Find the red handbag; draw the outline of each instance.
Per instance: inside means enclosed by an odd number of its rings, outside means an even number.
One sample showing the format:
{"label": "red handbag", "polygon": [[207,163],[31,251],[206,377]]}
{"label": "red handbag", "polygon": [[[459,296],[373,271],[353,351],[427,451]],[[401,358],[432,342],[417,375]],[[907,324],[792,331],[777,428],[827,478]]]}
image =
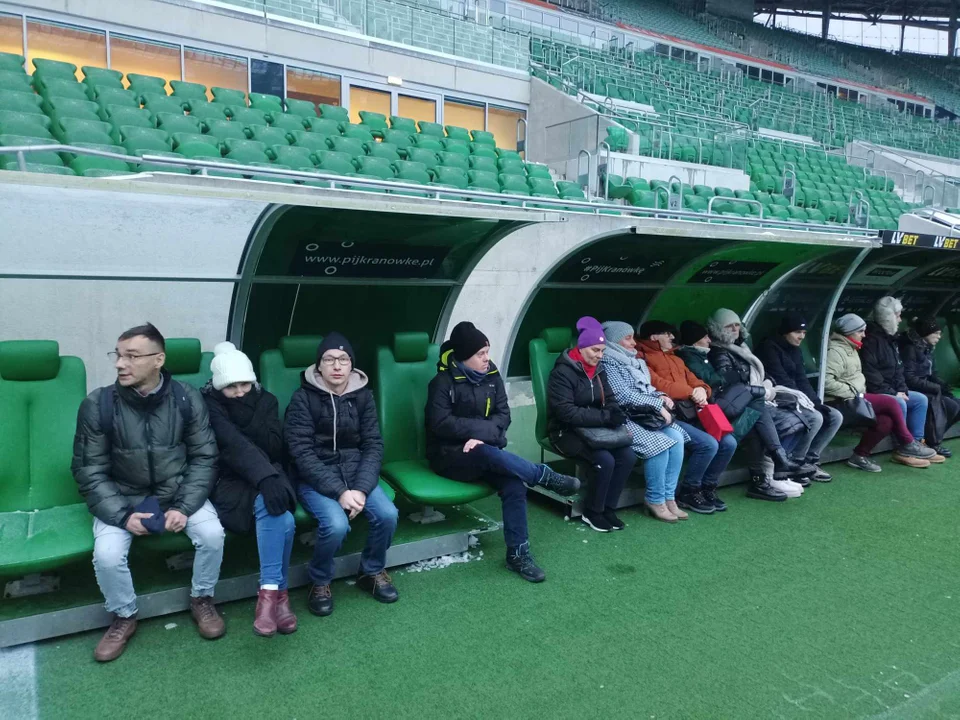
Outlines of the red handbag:
{"label": "red handbag", "polygon": [[725,434],[733,433],[733,429],[729,421],[720,407],[715,404],[709,404],[698,410],[698,418],[704,430],[711,436],[719,442]]}

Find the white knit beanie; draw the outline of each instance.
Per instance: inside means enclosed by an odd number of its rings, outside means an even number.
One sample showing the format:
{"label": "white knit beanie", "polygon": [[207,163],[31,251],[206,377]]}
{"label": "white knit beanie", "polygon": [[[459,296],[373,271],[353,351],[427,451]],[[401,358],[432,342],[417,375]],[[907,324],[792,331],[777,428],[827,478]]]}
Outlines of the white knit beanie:
{"label": "white knit beanie", "polygon": [[219,391],[232,384],[244,382],[255,383],[257,378],[251,362],[247,356],[236,348],[232,342],[222,342],[215,346],[213,360],[211,361],[212,383],[215,389]]}

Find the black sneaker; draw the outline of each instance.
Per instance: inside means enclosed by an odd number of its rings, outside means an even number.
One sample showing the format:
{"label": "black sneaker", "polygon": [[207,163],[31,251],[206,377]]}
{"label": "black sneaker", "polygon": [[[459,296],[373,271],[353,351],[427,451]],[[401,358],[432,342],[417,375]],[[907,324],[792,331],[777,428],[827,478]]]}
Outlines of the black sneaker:
{"label": "black sneaker", "polygon": [[685,490],[680,492],[676,498],[677,505],[683,509],[702,514],[710,514],[714,513],[716,509],[712,502],[707,501],[702,491],[698,489],[694,491]]}
{"label": "black sneaker", "polygon": [[952,451],[943,445],[939,445],[934,448],[936,452],[945,458],[952,458]]}
{"label": "black sneaker", "polygon": [[398,593],[388,573],[384,570],[374,575],[359,574],[355,585],[360,589],[372,594],[375,599],[383,603],[392,603],[398,601]]}
{"label": "black sneaker", "polygon": [[715,512],[723,512],[727,510],[727,506],[716,493],[716,489],[712,488],[705,488],[701,490],[702,497],[708,502],[713,505]]}
{"label": "black sneaker", "polygon": [[330,585],[321,585],[311,584],[308,593],[308,608],[311,613],[318,616],[328,616],[332,613],[333,607],[333,603]]}
{"label": "black sneaker", "polygon": [[538,583],[545,580],[545,574],[543,570],[537,566],[532,555],[529,553],[529,542],[525,542],[522,546],[507,549],[506,563],[506,567],[510,570],[517,573],[524,579],[533,583]]}
{"label": "black sneaker", "polygon": [[558,473],[544,463],[543,468],[543,472],[537,484],[545,489],[562,496],[571,496],[577,493],[580,488],[580,480],[574,477]]}
{"label": "black sneaker", "polygon": [[610,524],[611,528],[615,531],[624,529],[625,525],[618,517],[613,508],[606,508],[603,514],[604,519]]}
{"label": "black sneaker", "polygon": [[584,523],[596,531],[605,533],[611,531],[613,528],[612,524],[606,520],[603,513],[596,513],[587,509],[584,509],[580,519]]}
{"label": "black sneaker", "polygon": [[812,478],[815,482],[827,483],[832,481],[832,476],[827,471],[823,470],[821,466],[817,465],[816,467],[816,471]]}
{"label": "black sneaker", "polygon": [[778,502],[787,501],[787,495],[771,486],[764,475],[752,475],[750,483],[746,495],[750,498]]}

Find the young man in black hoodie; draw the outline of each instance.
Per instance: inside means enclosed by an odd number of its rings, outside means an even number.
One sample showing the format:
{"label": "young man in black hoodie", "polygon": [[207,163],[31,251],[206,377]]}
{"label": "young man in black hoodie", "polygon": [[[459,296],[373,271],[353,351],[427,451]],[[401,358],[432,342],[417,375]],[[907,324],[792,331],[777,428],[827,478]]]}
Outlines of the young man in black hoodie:
{"label": "young man in black hoodie", "polygon": [[757,353],[768,375],[776,384],[804,393],[814,404],[823,419],[822,426],[811,439],[803,457],[799,453],[802,448],[794,448],[794,456],[797,461],[812,464],[818,468],[812,479],[822,482],[829,482],[832,478],[820,465],[822,452],[835,436],[843,421],[843,413],[822,403],[808,379],[800,346],[804,340],[807,332],[807,323],[801,314],[791,311],[783,315],[776,335],[768,338],[762,343]]}
{"label": "young man in black hoodie", "polygon": [[308,594],[308,608],[313,615],[326,616],[332,612],[333,604],[330,585],[333,579],[335,555],[350,528],[350,521],[362,512],[370,524],[366,546],[361,556],[357,587],[371,593],[379,602],[392,603],[398,599],[398,593],[385,569],[385,555],[391,543],[398,521],[398,510],[378,485],[383,453],[383,444],[373,395],[369,388],[367,375],[354,367],[354,351],[346,338],[338,332],[330,332],[318,346],[316,363],[303,372],[300,388],[294,392],[285,414],[284,437],[290,462],[290,479],[298,483],[298,494],[302,505],[319,523],[313,557],[308,567],[311,584]]}
{"label": "young man in black hoodie", "polygon": [[540,485],[561,495],[573,495],[579,488],[579,480],[558,474],[546,465],[538,465],[506,451],[506,431],[510,423],[510,410],[502,377],[489,357],[489,340],[472,323],[462,322],[453,328],[450,339],[441,346],[437,375],[430,381],[425,412],[427,458],[433,471],[442,476],[462,482],[486,482],[497,490],[502,502],[504,535],[507,547],[506,567],[530,582],[542,582],[546,575],[536,564],[529,550],[526,511],[526,492],[528,487]]}

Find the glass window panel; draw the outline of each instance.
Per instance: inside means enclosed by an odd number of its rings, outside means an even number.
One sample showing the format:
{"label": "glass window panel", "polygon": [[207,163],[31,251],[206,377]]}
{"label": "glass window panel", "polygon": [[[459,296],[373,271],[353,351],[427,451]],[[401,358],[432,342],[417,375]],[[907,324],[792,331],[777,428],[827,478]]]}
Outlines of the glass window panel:
{"label": "glass window panel", "polygon": [[357,86],[350,86],[350,121],[358,124],[361,120],[359,111],[367,111],[380,113],[386,116],[391,115],[391,96],[389,92],[370,89]]}
{"label": "glass window panel", "polygon": [[559,18],[551,14],[545,13],[543,15],[543,24],[548,27],[559,28],[560,26]]}
{"label": "glass window panel", "polygon": [[543,24],[543,13],[539,11],[535,11],[527,9],[525,9],[524,14],[524,19],[530,22],[539,24]]}
{"label": "glass window panel", "polygon": [[[168,93],[173,92],[168,80],[180,80],[181,75],[180,50],[179,46],[127,36],[111,34],[110,42],[111,56],[111,67],[124,73],[142,74],[168,79],[166,88]],[[124,85],[129,87],[129,82],[124,78]]]}
{"label": "glass window panel", "polygon": [[287,66],[287,97],[309,101],[318,104],[325,104],[339,106],[341,102],[341,81],[340,76],[327,74],[311,70]]}
{"label": "glass window panel", "polygon": [[0,52],[23,55],[23,37],[22,18],[19,16],[0,14]]}
{"label": "glass window panel", "polygon": [[505,2],[502,0],[491,0],[490,5],[489,3],[490,12],[496,14],[504,14],[506,9]]}
{"label": "glass window panel", "polygon": [[214,99],[210,88],[219,87],[248,92],[248,78],[247,59],[198,49],[184,48],[184,79],[189,82],[200,83],[207,87],[207,94],[209,100]]}
{"label": "glass window panel", "polygon": [[34,70],[32,58],[44,58],[72,63],[77,66],[77,77],[79,81],[83,76],[80,68],[85,65],[106,67],[106,38],[104,33],[62,24],[27,19],[27,43],[29,54],[27,60],[27,69],[31,74]]}
{"label": "glass window panel", "polygon": [[283,97],[284,92],[284,68],[282,64],[256,59],[252,59],[250,76],[251,92],[270,94]]}
{"label": "glass window panel", "polygon": [[497,146],[501,148],[515,150],[517,146],[516,142],[517,130],[517,120],[525,116],[524,111],[489,106],[488,111],[488,131],[494,134]]}
{"label": "glass window panel", "polygon": [[483,130],[485,126],[484,119],[484,105],[480,105],[459,101],[445,100],[444,107],[443,121],[444,125],[452,125],[462,127],[468,130],[478,129]]}
{"label": "glass window panel", "polygon": [[400,95],[398,98],[398,115],[402,117],[410,118],[416,121],[436,122],[436,101],[408,96]]}
{"label": "glass window panel", "polygon": [[566,31],[574,33],[579,33],[579,27],[577,22],[565,19],[561,19],[561,28]]}

